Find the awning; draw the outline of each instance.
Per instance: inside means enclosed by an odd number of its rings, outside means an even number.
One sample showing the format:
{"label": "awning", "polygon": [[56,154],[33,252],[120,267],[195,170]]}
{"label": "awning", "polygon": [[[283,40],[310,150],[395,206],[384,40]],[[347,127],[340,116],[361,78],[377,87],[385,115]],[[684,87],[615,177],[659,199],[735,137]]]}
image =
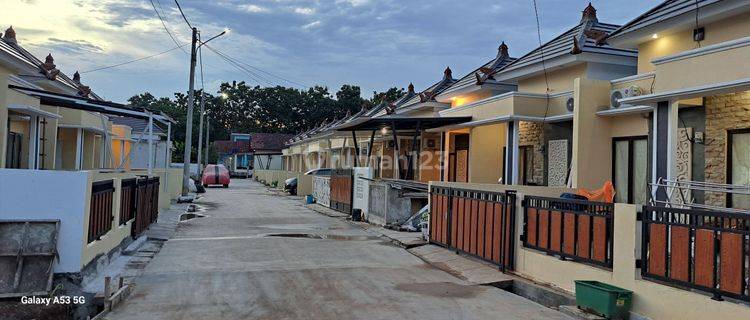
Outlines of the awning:
{"label": "awning", "polygon": [[364,121],[356,122],[345,124],[335,128],[338,131],[367,131],[378,130],[395,125],[396,130],[423,129],[429,129],[444,126],[467,122],[471,120],[471,117],[413,117],[383,116],[385,117],[369,118]]}
{"label": "awning", "polygon": [[702,97],[707,96],[717,95],[750,90],[750,77],[731,81],[678,89],[632,97],[620,99],[621,104],[643,104],[656,103],[661,101],[678,100],[682,100]]}
{"label": "awning", "polygon": [[648,105],[643,106],[622,106],[618,108],[615,108],[598,111],[597,110],[596,115],[601,116],[610,117],[622,115],[638,114],[643,113],[652,112],[655,107]]}
{"label": "awning", "polygon": [[28,115],[54,119],[59,119],[63,117],[55,113],[50,112],[39,109],[31,106],[21,105],[9,105],[8,108],[9,110]]}
{"label": "awning", "polygon": [[[24,94],[39,98],[41,103],[45,105],[62,107],[95,112],[112,115],[124,116],[149,119],[149,112],[144,109],[137,109],[118,103],[94,100],[85,98],[51,92],[43,90],[27,88],[13,85],[9,85],[8,87]],[[157,114],[152,114],[152,118],[164,121],[172,120],[167,117]]]}
{"label": "awning", "polygon": [[561,115],[544,117],[530,116],[508,115],[499,116],[495,117],[450,125],[438,127],[426,130],[429,132],[440,132],[461,129],[508,122],[513,121],[538,122],[543,122],[552,123],[556,122],[569,121],[573,119],[573,114],[565,114]]}

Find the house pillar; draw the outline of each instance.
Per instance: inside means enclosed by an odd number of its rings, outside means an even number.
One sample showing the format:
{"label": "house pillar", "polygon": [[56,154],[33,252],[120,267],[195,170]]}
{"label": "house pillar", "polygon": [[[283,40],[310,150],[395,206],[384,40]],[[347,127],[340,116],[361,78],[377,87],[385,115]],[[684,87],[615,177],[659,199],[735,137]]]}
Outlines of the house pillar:
{"label": "house pillar", "polygon": [[504,180],[506,185],[518,184],[518,171],[519,167],[518,160],[519,149],[518,145],[519,141],[519,123],[516,121],[509,121],[506,125],[507,130],[506,141],[505,167],[506,171],[504,174]]}
{"label": "house pillar", "polygon": [[[675,164],[674,153],[677,141],[678,123],[678,111],[679,105],[677,102],[665,101],[657,103],[654,113],[653,130],[652,171],[652,183],[656,183],[661,179],[673,180],[675,175]],[[666,188],[654,188],[652,196],[657,200],[664,201],[668,198]]]}
{"label": "house pillar", "polygon": [[28,169],[39,169],[39,137],[38,139],[39,131],[39,120],[38,116],[30,116],[29,125],[29,144],[28,153],[29,151],[28,160]]}
{"label": "house pillar", "polygon": [[83,159],[83,138],[84,140],[83,133],[83,129],[77,127],[76,132],[76,142],[75,165],[75,170],[80,170],[82,169]]}

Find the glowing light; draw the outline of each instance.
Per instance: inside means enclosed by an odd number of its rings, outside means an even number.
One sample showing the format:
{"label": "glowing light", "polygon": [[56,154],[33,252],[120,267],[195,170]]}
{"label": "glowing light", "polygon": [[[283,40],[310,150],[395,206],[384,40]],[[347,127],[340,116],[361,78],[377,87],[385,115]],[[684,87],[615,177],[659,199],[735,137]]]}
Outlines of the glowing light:
{"label": "glowing light", "polygon": [[223,92],[221,94],[221,98],[225,100],[229,98],[227,97],[229,97],[227,93]]}
{"label": "glowing light", "polygon": [[454,97],[450,100],[452,100],[452,107],[455,107],[463,105],[467,103],[467,98],[461,97]]}
{"label": "glowing light", "polygon": [[652,36],[652,39],[657,39],[658,38],[658,34],[654,33]]}
{"label": "glowing light", "polygon": [[383,127],[381,130],[381,134],[384,135],[388,133],[388,129],[387,127]]}

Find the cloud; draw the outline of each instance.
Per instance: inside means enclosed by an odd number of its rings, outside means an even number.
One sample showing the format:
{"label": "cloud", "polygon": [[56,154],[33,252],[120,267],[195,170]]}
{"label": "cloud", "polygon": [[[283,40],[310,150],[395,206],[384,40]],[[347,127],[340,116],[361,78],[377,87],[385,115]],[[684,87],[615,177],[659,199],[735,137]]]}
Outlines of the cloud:
{"label": "cloud", "polygon": [[46,42],[38,46],[53,47],[58,49],[66,53],[84,54],[87,53],[100,53],[105,52],[103,48],[89,42],[85,40],[66,40],[54,38],[48,38]]}
{"label": "cloud", "polygon": [[269,12],[269,9],[267,8],[252,4],[242,4],[238,6],[238,9],[242,10],[249,13],[262,13]]}
{"label": "cloud", "polygon": [[311,15],[315,13],[317,11],[313,8],[307,7],[295,7],[293,10],[294,13],[304,15]]}
{"label": "cloud", "polygon": [[311,22],[302,26],[303,29],[305,30],[309,30],[320,26],[323,23],[319,20],[317,20],[312,22]]}
{"label": "cloud", "polygon": [[[193,25],[198,26],[205,38],[219,33],[226,27],[232,28],[232,33],[212,41],[210,46],[248,65],[300,83],[324,85],[334,89],[344,84],[360,85],[364,94],[394,86],[404,87],[412,80],[419,90],[439,80],[446,65],[450,66],[458,78],[494,57],[499,43],[505,40],[513,56],[520,56],[537,46],[535,13],[530,3],[521,1],[451,0],[254,0],[180,0],[180,4]],[[164,51],[175,46],[155,12],[150,0],[36,0],[32,1],[6,1],[0,13],[0,31],[12,24],[18,33],[19,43],[41,58],[52,52],[58,67],[67,73],[120,63]],[[86,83],[106,98],[121,102],[139,92],[148,91],[160,96],[171,96],[175,92],[185,92],[187,87],[189,58],[181,49],[168,54],[115,68],[86,74]],[[253,73],[238,68],[204,47],[203,53],[204,81],[208,91],[214,91],[222,81],[246,81],[249,85],[290,84],[246,66]],[[581,12],[590,0],[550,0],[538,2],[543,42],[578,23]],[[592,1],[602,22],[624,23],[662,1],[601,0]],[[172,0],[153,0],[168,29],[180,43],[190,43],[190,31]]]}

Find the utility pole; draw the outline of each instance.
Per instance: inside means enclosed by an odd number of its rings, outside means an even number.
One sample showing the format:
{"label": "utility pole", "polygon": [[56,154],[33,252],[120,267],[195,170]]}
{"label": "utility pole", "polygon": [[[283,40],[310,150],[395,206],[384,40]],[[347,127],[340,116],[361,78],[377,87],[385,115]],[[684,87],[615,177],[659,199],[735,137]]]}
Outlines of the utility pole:
{"label": "utility pole", "polygon": [[193,115],[194,93],[194,79],[196,63],[196,47],[198,31],[196,27],[192,27],[191,58],[190,64],[189,79],[188,105],[187,107],[186,130],[186,134],[184,148],[184,160],[183,175],[182,196],[188,196],[189,190],[190,168],[190,163],[192,143],[192,123]]}
{"label": "utility pole", "polygon": [[203,124],[205,104],[205,99],[204,88],[201,92],[200,110],[199,117],[199,137],[198,146],[197,161],[199,172],[203,171],[202,159],[202,155],[203,135]]}
{"label": "utility pole", "polygon": [[206,164],[210,163],[208,162],[209,156],[209,150],[210,142],[209,144],[210,138],[210,117],[206,116],[206,135],[205,150],[205,154],[204,152],[205,159],[204,163]]}

